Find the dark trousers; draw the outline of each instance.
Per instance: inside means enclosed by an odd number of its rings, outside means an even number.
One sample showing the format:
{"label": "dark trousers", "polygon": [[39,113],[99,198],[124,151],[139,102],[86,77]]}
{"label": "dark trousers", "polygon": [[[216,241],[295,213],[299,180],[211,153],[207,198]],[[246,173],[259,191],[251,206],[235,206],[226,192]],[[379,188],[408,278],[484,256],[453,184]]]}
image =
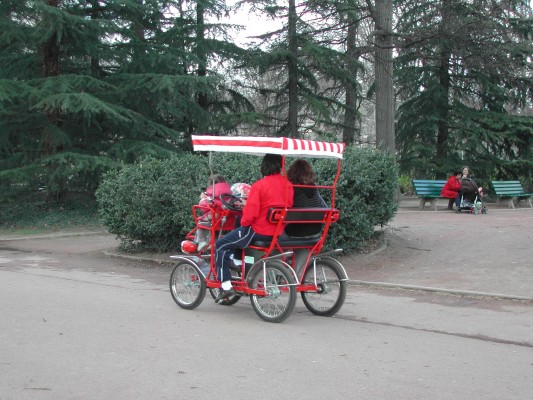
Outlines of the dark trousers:
{"label": "dark trousers", "polygon": [[240,227],[233,230],[217,240],[215,244],[215,264],[218,277],[221,282],[227,281],[231,279],[231,275],[230,268],[232,264],[231,255],[236,253],[236,250],[243,249],[249,246],[254,239],[271,240],[273,236],[267,236],[258,234],[249,226],[247,227]]}
{"label": "dark trousers", "polygon": [[454,198],[450,198],[449,201],[448,205],[448,209],[453,209],[453,205],[455,202],[456,208],[458,208],[460,207],[461,199],[461,193],[458,193],[456,197]]}

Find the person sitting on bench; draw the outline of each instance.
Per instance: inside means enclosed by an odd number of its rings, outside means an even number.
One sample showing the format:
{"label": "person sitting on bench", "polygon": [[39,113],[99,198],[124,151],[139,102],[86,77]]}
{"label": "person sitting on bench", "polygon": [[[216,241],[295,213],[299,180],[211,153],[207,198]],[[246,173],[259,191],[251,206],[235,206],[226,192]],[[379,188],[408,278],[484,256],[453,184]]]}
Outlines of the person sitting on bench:
{"label": "person sitting on bench", "polygon": [[461,188],[461,184],[460,179],[462,175],[462,171],[455,171],[452,176],[448,179],[441,192],[441,196],[449,199],[448,207],[449,211],[453,209],[453,203],[455,202],[457,208],[459,208],[461,200],[461,196],[460,194]]}

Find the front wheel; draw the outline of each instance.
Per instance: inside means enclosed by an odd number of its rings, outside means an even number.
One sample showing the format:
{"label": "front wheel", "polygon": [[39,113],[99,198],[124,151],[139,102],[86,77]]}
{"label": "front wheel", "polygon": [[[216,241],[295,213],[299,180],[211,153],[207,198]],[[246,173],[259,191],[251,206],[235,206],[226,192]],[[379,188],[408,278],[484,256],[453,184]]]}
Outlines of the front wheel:
{"label": "front wheel", "polygon": [[252,294],[250,297],[252,306],[257,315],[265,321],[277,323],[285,320],[293,311],[296,301],[296,289],[292,275],[289,273],[289,269],[280,262],[275,260],[270,260],[256,265],[250,272],[248,276],[248,284],[250,289],[264,292],[264,294]]}
{"label": "front wheel", "polygon": [[191,260],[183,259],[177,263],[172,272],[170,278],[170,291],[174,300],[181,308],[188,309],[193,309],[200,305],[205,297],[206,289],[206,284],[205,279],[200,270]]}
{"label": "front wheel", "polygon": [[316,267],[311,263],[308,267],[303,279],[302,285],[316,285],[316,291],[311,291],[301,292],[302,299],[308,310],[314,314],[322,316],[332,316],[341,308],[345,300],[347,288],[343,272],[338,264],[332,260],[322,259],[316,261]]}

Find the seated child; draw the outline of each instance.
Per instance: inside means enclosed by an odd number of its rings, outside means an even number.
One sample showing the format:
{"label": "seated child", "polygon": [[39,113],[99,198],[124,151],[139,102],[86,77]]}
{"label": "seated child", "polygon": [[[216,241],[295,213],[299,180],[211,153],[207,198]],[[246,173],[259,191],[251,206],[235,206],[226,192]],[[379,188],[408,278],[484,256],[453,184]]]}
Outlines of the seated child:
{"label": "seated child", "polygon": [[227,194],[231,195],[232,193],[230,186],[222,175],[211,175],[209,179],[207,188],[200,193],[200,200],[198,204],[199,208],[199,216],[197,223],[197,228],[193,243],[186,241],[182,242],[182,250],[187,249],[186,253],[199,252],[205,250],[209,247],[211,239],[210,233],[211,221],[212,216],[209,211],[211,205],[222,207],[222,203],[220,199],[221,195]]}

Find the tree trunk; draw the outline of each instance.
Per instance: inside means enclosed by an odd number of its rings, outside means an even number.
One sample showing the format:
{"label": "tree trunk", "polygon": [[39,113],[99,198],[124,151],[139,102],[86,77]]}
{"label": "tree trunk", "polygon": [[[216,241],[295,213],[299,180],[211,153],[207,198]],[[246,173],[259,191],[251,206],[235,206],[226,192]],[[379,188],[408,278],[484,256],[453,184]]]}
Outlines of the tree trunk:
{"label": "tree trunk", "polygon": [[288,66],[288,101],[289,99],[288,115],[289,135],[293,138],[299,138],[298,127],[298,81],[297,58],[297,52],[298,48],[297,39],[297,32],[296,25],[297,17],[296,13],[295,0],[289,0],[288,36],[289,47]]}
{"label": "tree trunk", "polygon": [[395,113],[394,100],[393,77],[392,36],[392,0],[376,0],[375,28],[376,34],[375,67],[376,91],[376,144],[382,151],[395,154],[395,134],[394,127]]}
{"label": "tree trunk", "polygon": [[[60,73],[60,46],[58,42],[58,37],[55,32],[41,44],[42,69],[42,76],[46,78],[58,76]],[[49,122],[49,125],[44,127],[43,134],[43,146],[42,150],[44,154],[49,155],[55,152],[52,139],[52,126],[59,126],[59,110],[53,110],[47,111],[46,116]],[[52,7],[59,7],[62,0],[47,0],[47,4]]]}
{"label": "tree trunk", "polygon": [[[441,51],[439,71],[439,83],[442,91],[438,103],[438,119],[437,124],[438,130],[436,148],[436,161],[438,173],[445,162],[445,159],[448,155],[446,142],[447,142],[449,134],[449,125],[448,121],[449,113],[449,98],[450,86],[449,63],[449,51],[445,49]],[[440,171],[444,173],[446,171]]]}
{"label": "tree trunk", "polygon": [[[347,84],[345,88],[346,93],[345,98],[345,105],[346,107],[344,117],[343,142],[348,145],[354,143],[355,139],[356,130],[355,126],[357,113],[356,108],[356,88],[349,84]],[[346,65],[352,65],[353,61],[357,59],[358,57],[356,50],[356,41],[355,41],[357,30],[357,25],[351,24],[348,28],[347,36]],[[355,81],[357,71],[352,71]]]}
{"label": "tree trunk", "polygon": [[437,102],[438,111],[436,153],[436,158],[437,174],[445,175],[447,171],[443,170],[446,164],[446,158],[448,154],[446,141],[447,142],[449,134],[449,125],[448,121],[449,115],[449,99],[451,79],[450,76],[450,51],[446,39],[448,31],[449,17],[448,10],[449,4],[449,0],[443,0],[441,30],[444,42],[441,46],[439,65],[439,83],[441,92]]}
{"label": "tree trunk", "polygon": [[[205,77],[207,74],[207,59],[204,48],[205,34],[205,23],[204,19],[205,9],[202,0],[198,0],[196,4],[197,10],[197,36],[196,41],[198,62],[197,75],[199,77]],[[202,109],[207,110],[208,106],[208,100],[207,93],[203,92],[198,93],[198,104]]]}

